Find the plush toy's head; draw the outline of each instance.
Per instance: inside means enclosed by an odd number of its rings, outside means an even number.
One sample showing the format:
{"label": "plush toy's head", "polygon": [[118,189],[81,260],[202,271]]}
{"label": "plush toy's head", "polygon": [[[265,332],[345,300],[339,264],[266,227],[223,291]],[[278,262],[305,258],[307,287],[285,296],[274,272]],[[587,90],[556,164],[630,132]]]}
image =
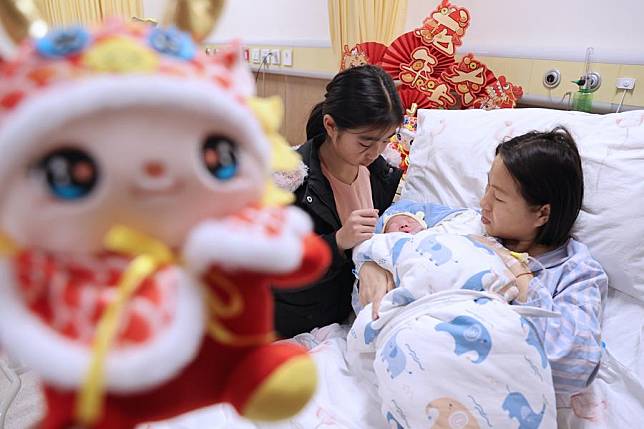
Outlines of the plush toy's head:
{"label": "plush toy's head", "polygon": [[276,146],[284,146],[276,134],[280,113],[280,105],[267,106],[252,98],[254,85],[251,74],[242,63],[238,45],[213,57],[203,54],[188,35],[173,28],[157,28],[144,24],[114,21],[94,30],[76,27],[50,31],[43,37],[23,43],[17,57],[0,65],[0,203],[2,210],[0,229],[20,246],[75,253],[100,251],[106,231],[117,223],[158,238],[172,247],[179,246],[187,231],[202,219],[224,216],[261,201],[266,192]]}

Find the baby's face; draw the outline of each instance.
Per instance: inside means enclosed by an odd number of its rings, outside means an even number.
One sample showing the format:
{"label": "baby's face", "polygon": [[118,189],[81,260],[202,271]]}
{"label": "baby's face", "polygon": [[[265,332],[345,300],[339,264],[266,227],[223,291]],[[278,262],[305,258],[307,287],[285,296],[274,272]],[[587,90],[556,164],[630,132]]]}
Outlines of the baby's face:
{"label": "baby's face", "polygon": [[394,217],[388,222],[384,232],[386,233],[395,232],[403,232],[412,234],[416,234],[424,229],[422,225],[415,219],[409,216],[404,215],[400,215]]}

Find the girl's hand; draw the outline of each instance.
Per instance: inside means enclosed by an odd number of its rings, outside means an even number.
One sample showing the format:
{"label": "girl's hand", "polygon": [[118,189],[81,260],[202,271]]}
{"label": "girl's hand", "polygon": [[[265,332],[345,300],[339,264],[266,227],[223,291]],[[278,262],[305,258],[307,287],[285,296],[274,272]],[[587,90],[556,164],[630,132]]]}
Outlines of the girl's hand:
{"label": "girl's hand", "polygon": [[364,306],[370,303],[372,304],[372,316],[373,320],[378,319],[378,313],[381,302],[386,293],[395,288],[391,273],[390,273],[373,262],[366,262],[361,268],[359,274],[359,303]]}
{"label": "girl's hand", "polygon": [[353,211],[340,229],[336,233],[336,243],[341,251],[347,250],[352,248],[373,236],[378,217],[378,210],[374,209],[361,209]]}

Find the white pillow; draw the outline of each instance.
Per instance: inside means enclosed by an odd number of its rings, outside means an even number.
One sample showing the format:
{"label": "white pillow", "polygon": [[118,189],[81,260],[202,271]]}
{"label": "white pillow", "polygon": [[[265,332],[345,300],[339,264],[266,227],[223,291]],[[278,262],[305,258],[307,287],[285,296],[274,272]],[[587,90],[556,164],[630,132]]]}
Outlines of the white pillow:
{"label": "white pillow", "polygon": [[566,126],[575,139],[582,157],[585,182],[585,196],[582,211],[573,230],[574,237],[588,245],[594,257],[600,261],[609,275],[612,287],[644,301],[644,111],[634,111],[617,114],[601,115],[542,109],[509,109],[492,111],[472,110],[457,111],[443,110],[420,110],[417,135],[410,154],[410,164],[401,198],[425,202],[437,202],[453,207],[478,207],[496,146],[502,140],[534,130],[549,130],[559,125]]}

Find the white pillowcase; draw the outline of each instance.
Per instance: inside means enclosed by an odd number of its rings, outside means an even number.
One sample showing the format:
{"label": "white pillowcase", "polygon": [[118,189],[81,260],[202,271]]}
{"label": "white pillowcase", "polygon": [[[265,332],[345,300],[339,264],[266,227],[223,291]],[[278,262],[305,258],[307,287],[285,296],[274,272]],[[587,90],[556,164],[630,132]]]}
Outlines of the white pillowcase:
{"label": "white pillowcase", "polygon": [[588,245],[594,257],[600,261],[609,275],[612,287],[644,301],[644,111],[634,111],[617,114],[601,115],[542,109],[509,109],[492,111],[472,110],[419,110],[418,132],[410,154],[410,164],[401,198],[424,202],[437,202],[453,207],[479,207],[495,148],[500,141],[534,130],[546,131],[560,125],[565,126],[575,138],[582,158],[585,182],[585,196],[582,211],[573,230],[574,237]]}

